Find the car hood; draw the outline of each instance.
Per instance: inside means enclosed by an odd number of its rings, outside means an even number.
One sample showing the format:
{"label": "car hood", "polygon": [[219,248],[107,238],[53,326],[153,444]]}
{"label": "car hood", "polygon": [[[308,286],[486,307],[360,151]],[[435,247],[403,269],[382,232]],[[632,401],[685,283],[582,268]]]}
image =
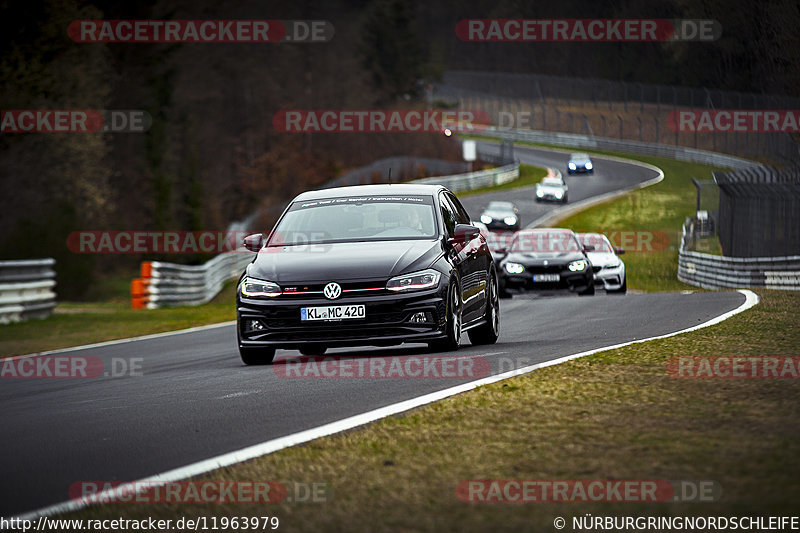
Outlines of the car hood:
{"label": "car hood", "polygon": [[589,162],[590,162],[590,159],[572,159],[568,162],[578,165],[584,165]]}
{"label": "car hood", "polygon": [[538,188],[544,191],[563,191],[566,187],[567,186],[544,184],[537,184],[537,188]]}
{"label": "car hood", "polygon": [[565,264],[569,262],[586,258],[583,253],[570,251],[568,252],[545,253],[527,252],[512,252],[507,255],[505,260],[511,262],[517,262],[527,266],[541,266],[546,260],[550,265],[561,264]]}
{"label": "car hood", "polygon": [[617,264],[622,261],[614,254],[605,252],[588,252],[587,255],[594,266],[606,267]]}
{"label": "car hood", "polygon": [[517,215],[515,213],[506,211],[486,210],[481,215],[487,215],[495,219],[499,219],[501,220],[507,217],[512,217],[510,216],[516,217]]}
{"label": "car hood", "polygon": [[402,240],[400,241],[380,241],[273,247],[262,249],[255,261],[248,266],[246,275],[279,283],[309,283],[335,281],[378,279],[387,279],[393,276],[430,267],[442,252],[442,245],[440,240]]}

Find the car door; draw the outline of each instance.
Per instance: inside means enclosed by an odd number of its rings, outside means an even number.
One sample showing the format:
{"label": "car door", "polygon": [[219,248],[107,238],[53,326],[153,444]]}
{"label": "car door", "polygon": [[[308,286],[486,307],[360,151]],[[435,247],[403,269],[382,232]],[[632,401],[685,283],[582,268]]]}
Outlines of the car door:
{"label": "car door", "polygon": [[[482,317],[485,309],[487,276],[489,266],[490,254],[484,237],[479,232],[478,235],[462,245],[463,261],[460,273],[461,280],[462,300],[464,304],[464,310],[463,317],[466,322]],[[457,223],[471,225],[471,220],[467,212],[455,196],[450,193],[444,193],[445,199],[455,214]]]}

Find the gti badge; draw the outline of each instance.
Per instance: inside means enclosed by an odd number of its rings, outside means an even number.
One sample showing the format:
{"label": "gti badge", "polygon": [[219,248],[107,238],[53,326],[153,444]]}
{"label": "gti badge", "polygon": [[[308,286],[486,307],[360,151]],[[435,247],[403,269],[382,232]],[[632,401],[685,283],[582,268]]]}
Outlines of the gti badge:
{"label": "gti badge", "polygon": [[326,285],[323,290],[323,293],[325,297],[332,300],[340,297],[342,293],[341,287],[338,283],[332,282]]}

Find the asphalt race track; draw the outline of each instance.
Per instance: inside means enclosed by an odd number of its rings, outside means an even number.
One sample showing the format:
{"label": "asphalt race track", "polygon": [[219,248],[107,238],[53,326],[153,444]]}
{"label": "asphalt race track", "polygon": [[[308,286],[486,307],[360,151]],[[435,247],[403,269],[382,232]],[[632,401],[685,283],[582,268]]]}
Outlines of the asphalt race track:
{"label": "asphalt race track", "polygon": [[[0,516],[8,517],[69,500],[69,485],[81,481],[134,481],[204,459],[476,379],[466,375],[453,378],[283,378],[287,358],[297,357],[297,352],[279,351],[274,367],[246,367],[239,361],[233,324],[189,332],[71,351],[64,355],[100,358],[106,371],[121,361],[141,365],[137,375],[75,379],[0,379],[0,400],[3,406],[0,446],[2,450]],[[594,297],[519,297],[501,302],[501,338],[495,346],[471,347],[465,334],[462,350],[442,357],[473,358],[495,373],[584,351],[689,328],[732,310],[744,303],[745,297],[737,292],[665,293],[607,296],[601,293]],[[598,158],[595,175],[569,177],[570,202],[651,179],[655,173],[640,167]],[[523,222],[550,206],[536,204],[528,189],[471,197],[465,202],[474,218],[491,197],[514,200],[522,210]],[[360,359],[391,356],[400,360],[429,355],[424,345],[406,345],[395,348],[336,349],[328,353]],[[567,155],[530,148],[517,148],[522,162],[563,169]]]}

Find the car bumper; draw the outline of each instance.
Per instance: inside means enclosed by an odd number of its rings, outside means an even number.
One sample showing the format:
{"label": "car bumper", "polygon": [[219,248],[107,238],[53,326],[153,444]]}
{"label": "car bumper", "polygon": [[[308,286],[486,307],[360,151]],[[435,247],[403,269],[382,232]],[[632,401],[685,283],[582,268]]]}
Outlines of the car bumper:
{"label": "car bumper", "polygon": [[533,281],[533,275],[537,272],[526,272],[522,274],[516,275],[506,273],[502,276],[501,281],[505,290],[511,292],[540,291],[558,291],[581,292],[590,287],[593,282],[590,270],[589,273],[570,273],[561,272],[559,282],[537,282]]}
{"label": "car bumper", "polygon": [[563,200],[563,194],[561,198],[551,194],[545,194],[542,196],[537,196],[537,199],[541,201],[545,201],[562,202]]}
{"label": "car bumper", "polygon": [[[399,344],[405,342],[428,342],[444,338],[446,327],[446,311],[447,285],[433,290],[405,294],[396,293],[329,300],[317,298],[298,298],[271,300],[237,298],[237,327],[240,347],[270,347],[291,349],[310,344],[320,344],[329,347],[337,347]],[[300,308],[307,307],[360,304],[365,305],[365,317],[361,319],[347,319],[335,321],[300,321]],[[410,322],[411,316],[417,313],[425,313],[426,322]],[[254,320],[260,329],[254,327]]]}
{"label": "car bumper", "polygon": [[492,230],[515,230],[519,229],[519,222],[513,225],[509,225],[502,221],[494,221],[486,225],[487,229]]}
{"label": "car bumper", "polygon": [[571,174],[588,173],[592,173],[593,171],[593,167],[592,169],[588,169],[585,167],[578,167],[575,169],[569,169],[568,167],[568,173]]}
{"label": "car bumper", "polygon": [[622,266],[614,268],[603,268],[594,273],[594,281],[596,286],[604,288],[606,290],[616,290],[620,289],[625,278],[625,273],[624,268]]}

